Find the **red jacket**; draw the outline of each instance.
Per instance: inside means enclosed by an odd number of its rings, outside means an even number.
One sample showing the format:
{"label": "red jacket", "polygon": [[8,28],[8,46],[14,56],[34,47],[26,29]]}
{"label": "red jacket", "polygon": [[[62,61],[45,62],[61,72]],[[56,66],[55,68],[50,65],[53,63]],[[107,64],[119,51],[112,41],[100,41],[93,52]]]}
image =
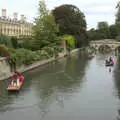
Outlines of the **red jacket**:
{"label": "red jacket", "polygon": [[22,82],[24,81],[24,76],[20,75],[21,76],[18,76],[19,81]]}

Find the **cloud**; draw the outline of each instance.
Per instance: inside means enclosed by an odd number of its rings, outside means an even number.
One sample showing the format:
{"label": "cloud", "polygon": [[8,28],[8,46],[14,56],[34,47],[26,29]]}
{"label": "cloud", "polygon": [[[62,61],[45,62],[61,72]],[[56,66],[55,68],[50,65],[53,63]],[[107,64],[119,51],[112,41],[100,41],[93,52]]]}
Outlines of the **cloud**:
{"label": "cloud", "polygon": [[[50,10],[56,7],[57,6],[64,4],[72,4],[77,6],[85,14],[88,26],[88,28],[91,27],[95,27],[98,21],[102,20],[102,21],[106,20],[107,22],[111,24],[115,19],[115,7],[118,1],[119,0],[46,0],[47,6]],[[12,16],[13,12],[18,12],[20,16],[20,14],[25,14],[30,22],[31,21],[33,20],[33,17],[35,17],[37,13],[37,9],[39,0],[20,0],[22,1],[14,0],[0,0],[0,8],[6,8],[7,10],[7,14],[8,16]]]}
{"label": "cloud", "polygon": [[103,14],[100,15],[98,14],[94,15],[88,15],[86,16],[87,26],[88,29],[92,28],[96,28],[98,23],[98,22],[103,21],[104,21],[108,22],[109,26],[110,24],[114,24],[115,20],[115,16],[113,15],[107,15],[107,16]]}
{"label": "cloud", "polygon": [[111,6],[95,6],[93,7],[88,7],[85,11],[85,12],[88,16],[89,15],[93,14],[91,15],[95,14],[93,15],[100,14],[98,15],[105,14],[103,15],[108,15],[112,14],[110,15],[115,14],[115,9]]}

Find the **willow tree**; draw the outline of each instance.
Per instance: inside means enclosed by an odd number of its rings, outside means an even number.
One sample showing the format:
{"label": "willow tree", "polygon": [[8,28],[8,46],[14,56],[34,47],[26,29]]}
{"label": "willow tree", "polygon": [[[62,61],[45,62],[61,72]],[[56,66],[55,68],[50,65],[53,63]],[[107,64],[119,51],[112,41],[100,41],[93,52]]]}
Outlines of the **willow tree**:
{"label": "willow tree", "polygon": [[51,13],[47,8],[44,0],[40,0],[39,3],[38,14],[36,18],[35,19],[33,30],[34,38],[36,40],[35,45],[36,49],[40,49],[47,46],[52,46],[52,47],[56,46],[59,42],[59,40],[56,34],[59,32],[59,27],[56,23],[54,17]]}
{"label": "willow tree", "polygon": [[62,35],[67,34],[75,36],[75,39],[76,37],[78,47],[79,47],[83,44],[87,44],[88,41],[87,40],[86,24],[86,22],[85,17],[83,13],[83,12],[80,11],[79,8],[73,5],[65,4],[66,5],[62,5],[58,7],[57,7],[52,11],[54,16],[55,16],[56,23],[59,24],[60,34]]}

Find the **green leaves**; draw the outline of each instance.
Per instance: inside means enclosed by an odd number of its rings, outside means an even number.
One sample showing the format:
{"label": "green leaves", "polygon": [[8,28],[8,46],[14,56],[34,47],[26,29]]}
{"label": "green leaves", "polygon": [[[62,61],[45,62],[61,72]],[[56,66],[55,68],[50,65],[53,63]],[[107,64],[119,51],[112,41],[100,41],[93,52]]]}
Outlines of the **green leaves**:
{"label": "green leaves", "polygon": [[33,51],[22,48],[21,48],[19,49],[18,49],[14,51],[14,49],[10,49],[10,53],[13,60],[17,65],[17,66],[24,65],[28,65],[33,63],[33,62],[45,59],[52,57],[48,54],[49,53],[44,50],[38,51],[33,52]]}
{"label": "green leaves", "polygon": [[75,46],[76,40],[74,36],[68,35],[64,35],[63,37],[64,41],[65,39],[68,46],[69,47],[72,49],[76,47]]}
{"label": "green leaves", "polygon": [[116,39],[116,36],[118,36],[117,29],[118,31],[119,26],[114,24],[109,26],[108,23],[103,21],[104,22],[99,22],[98,24],[98,28],[96,29],[91,29],[87,32],[88,34],[88,35],[89,40],[93,40],[108,39]]}
{"label": "green leaves", "polygon": [[35,41],[34,43],[35,47],[34,45],[35,49],[34,47],[35,50],[39,50],[45,47],[53,46],[54,44],[55,46],[59,43],[57,42],[61,40],[57,38],[60,38],[57,35],[57,34],[59,31],[59,25],[55,23],[55,19],[51,12],[50,13],[48,9],[47,11],[46,5],[44,0],[40,0],[39,5],[38,13],[38,17],[36,17],[35,22],[35,26],[33,27],[34,33],[34,37]]}
{"label": "green leaves", "polygon": [[80,9],[73,5],[64,4],[66,5],[62,5],[58,7],[57,7],[52,11],[54,16],[55,16],[55,20],[58,25],[59,23],[60,34],[63,35],[67,34],[75,36],[77,44],[78,44],[78,47],[80,47],[80,45],[83,41],[83,43],[85,42],[87,37],[85,36],[87,35],[86,32],[86,22],[84,14],[79,10]]}
{"label": "green leaves", "polygon": [[[116,8],[117,8],[116,19],[115,24],[116,22],[117,30],[117,34],[120,35],[120,1],[119,1]],[[117,39],[117,41],[119,37],[118,35]]]}
{"label": "green leaves", "polygon": [[11,39],[12,38],[7,36],[1,35],[0,38],[0,44],[3,44],[8,47],[11,48],[13,47]]}

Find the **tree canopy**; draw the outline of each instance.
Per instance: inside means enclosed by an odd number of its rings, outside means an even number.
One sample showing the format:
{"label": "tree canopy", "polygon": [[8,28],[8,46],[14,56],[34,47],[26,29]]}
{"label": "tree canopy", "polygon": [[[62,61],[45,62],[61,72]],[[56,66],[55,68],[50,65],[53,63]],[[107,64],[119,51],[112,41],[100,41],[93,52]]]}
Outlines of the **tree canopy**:
{"label": "tree canopy", "polygon": [[119,40],[120,42],[120,1],[119,1],[116,8],[117,8],[116,19],[115,24],[116,22],[117,30],[117,35],[118,33],[117,40]]}
{"label": "tree canopy", "polygon": [[55,20],[58,25],[59,23],[59,28],[61,36],[62,35],[67,34],[72,35],[76,38],[77,42],[77,46],[79,47],[83,44],[87,42],[86,26],[86,22],[84,14],[79,10],[79,8],[73,5],[66,4],[55,8],[52,12],[55,17]]}
{"label": "tree canopy", "polygon": [[95,28],[89,30],[88,32],[87,30],[89,40],[93,40],[108,39],[116,39],[117,35],[118,35],[117,32],[117,25],[113,24],[114,25],[108,25],[108,23],[104,21],[100,21],[102,22],[98,22],[97,29],[93,29]]}
{"label": "tree canopy", "polygon": [[40,49],[47,46],[51,46],[54,45],[52,46],[56,45],[59,40],[56,35],[59,31],[59,27],[56,23],[54,17],[48,9],[47,11],[46,5],[44,0],[40,0],[39,3],[38,15],[35,20],[35,24],[33,28],[34,34],[34,39],[36,40],[35,45],[34,45],[36,49]]}

